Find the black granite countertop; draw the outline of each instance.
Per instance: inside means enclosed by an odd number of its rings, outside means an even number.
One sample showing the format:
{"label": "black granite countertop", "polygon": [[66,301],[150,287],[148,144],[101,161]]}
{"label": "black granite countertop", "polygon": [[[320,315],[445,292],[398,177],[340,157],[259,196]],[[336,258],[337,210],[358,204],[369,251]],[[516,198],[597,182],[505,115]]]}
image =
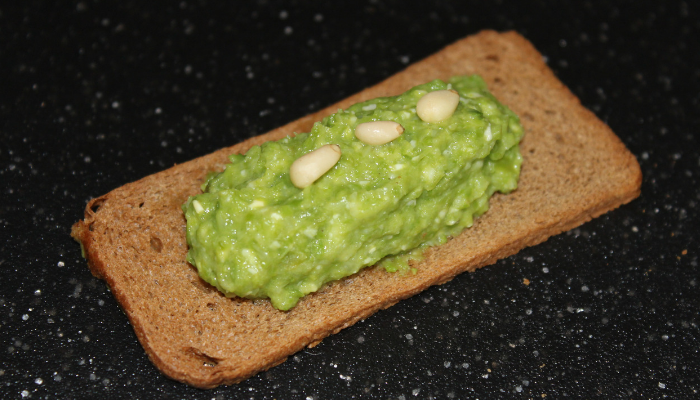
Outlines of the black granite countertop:
{"label": "black granite countertop", "polygon": [[[700,137],[700,5],[696,2],[580,2],[462,1],[242,2],[191,0],[175,2],[29,1],[0,6],[0,398],[195,398],[199,399],[464,398],[700,398]],[[152,366],[107,286],[92,276],[69,232],[89,199],[131,181],[271,129],[341,99],[379,81],[460,38],[485,28],[519,31],[541,51],[556,74],[597,116],[607,123],[638,158],[644,175],[640,199],[542,244],[397,304],[291,357],[287,362],[237,385],[204,391],[170,380]]]}

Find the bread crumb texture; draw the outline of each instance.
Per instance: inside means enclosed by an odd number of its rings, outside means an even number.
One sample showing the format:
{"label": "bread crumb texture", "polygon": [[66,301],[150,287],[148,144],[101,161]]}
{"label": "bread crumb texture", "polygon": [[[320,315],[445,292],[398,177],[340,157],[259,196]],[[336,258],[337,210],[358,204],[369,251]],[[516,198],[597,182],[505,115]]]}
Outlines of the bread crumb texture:
{"label": "bread crumb texture", "polygon": [[[73,225],[72,236],[82,243],[92,274],[106,281],[131,322],[140,341],[153,363],[167,376],[203,389],[236,383],[284,361],[290,354],[319,343],[322,339],[432,285],[444,283],[463,271],[472,271],[578,225],[634,199],[640,194],[641,174],[637,161],[608,127],[583,106],[544,64],[542,57],[526,39],[514,32],[483,31],[453,44],[380,83],[338,103],[258,137],[139,180],[90,201],[83,220]],[[368,268],[302,299],[296,307],[286,312],[275,310],[267,300],[247,300],[226,297],[199,278],[194,268],[186,262],[185,220],[180,207],[189,196],[196,194],[208,170],[220,170],[231,152],[245,152],[251,146],[310,129],[312,123],[339,109],[374,97],[394,95],[428,80],[475,73],[482,76],[495,96],[519,115],[526,134],[520,146],[524,161],[518,190],[508,195],[494,195],[490,210],[459,236],[427,252],[426,259],[414,265],[416,274],[388,273],[378,268]]]}

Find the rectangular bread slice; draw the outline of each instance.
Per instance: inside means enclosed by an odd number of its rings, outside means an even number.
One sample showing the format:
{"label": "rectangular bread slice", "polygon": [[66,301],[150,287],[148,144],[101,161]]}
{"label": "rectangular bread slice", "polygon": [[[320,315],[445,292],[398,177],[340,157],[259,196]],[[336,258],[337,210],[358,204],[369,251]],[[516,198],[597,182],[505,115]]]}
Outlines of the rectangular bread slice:
{"label": "rectangular bread slice", "polygon": [[[640,195],[641,171],[635,158],[608,127],[583,106],[545,64],[542,57],[526,39],[514,32],[483,31],[453,44],[376,85],[320,111],[250,140],[130,183],[89,202],[84,219],[73,226],[72,236],[82,243],[92,274],[106,281],[131,322],[140,341],[153,363],[167,376],[200,388],[236,383],[284,361],[290,354],[319,343],[322,339],[432,285],[444,283],[460,273],[487,265],[577,226]],[[251,146],[299,132],[309,131],[313,123],[334,111],[371,98],[398,94],[414,86],[434,79],[474,73],[482,75],[494,95],[520,116],[526,133],[521,145],[524,160],[519,188],[511,194],[492,197],[490,210],[470,228],[443,245],[429,250],[425,259],[416,265],[417,274],[388,273],[379,268],[368,268],[346,279],[324,286],[321,290],[302,299],[296,307],[287,312],[275,310],[268,301],[227,298],[199,278],[195,269],[186,262],[185,220],[180,207],[189,196],[196,194],[208,171],[221,170],[229,154],[248,150]]]}

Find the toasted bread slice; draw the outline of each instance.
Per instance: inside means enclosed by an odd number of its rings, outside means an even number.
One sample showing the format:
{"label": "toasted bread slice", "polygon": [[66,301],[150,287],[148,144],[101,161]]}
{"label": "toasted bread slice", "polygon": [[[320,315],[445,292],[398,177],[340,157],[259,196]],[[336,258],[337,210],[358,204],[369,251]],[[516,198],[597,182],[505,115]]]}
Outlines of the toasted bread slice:
{"label": "toasted bread slice", "polygon": [[[519,34],[485,31],[459,41],[378,84],[325,109],[250,140],[130,183],[88,203],[84,219],[73,226],[72,236],[82,243],[92,274],[106,281],[127,315],[153,364],[169,377],[202,388],[235,383],[278,364],[297,351],[315,345],[328,336],[433,285],[444,283],[458,274],[490,264],[628,202],[640,195],[641,173],[636,159],[605,124],[580,105],[579,100],[552,74],[535,48]],[[227,298],[199,278],[195,269],[186,262],[185,220],[180,207],[189,196],[196,194],[208,171],[222,169],[230,153],[247,151],[251,146],[310,129],[314,122],[338,109],[373,97],[394,95],[432,79],[476,73],[484,78],[493,94],[520,116],[526,133],[520,147],[524,158],[519,188],[511,194],[493,196],[490,210],[470,228],[444,245],[430,249],[425,259],[414,265],[417,274],[388,273],[379,268],[368,268],[355,275],[333,283],[302,299],[296,307],[286,312],[275,310],[268,301]]]}

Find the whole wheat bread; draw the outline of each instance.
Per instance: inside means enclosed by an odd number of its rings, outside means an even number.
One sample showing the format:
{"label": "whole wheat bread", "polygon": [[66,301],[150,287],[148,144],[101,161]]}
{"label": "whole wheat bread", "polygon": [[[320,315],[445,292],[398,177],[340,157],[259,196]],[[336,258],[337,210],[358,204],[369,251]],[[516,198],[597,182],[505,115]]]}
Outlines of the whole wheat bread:
{"label": "whole wheat bread", "polygon": [[[473,271],[543,241],[550,236],[575,227],[640,195],[641,173],[637,161],[609,128],[581,105],[578,99],[556,78],[533,46],[519,34],[485,31],[459,41],[382,82],[325,109],[249,140],[123,186],[88,203],[84,219],[73,226],[72,236],[82,243],[92,274],[106,281],[130,320],[143,347],[154,364],[169,377],[202,388],[235,383],[284,361],[288,356],[308,346],[313,346],[328,336],[433,285],[444,283],[463,271]],[[521,145],[524,160],[519,188],[511,194],[492,197],[490,210],[469,229],[442,246],[431,249],[424,260],[416,265],[417,274],[388,273],[379,268],[368,268],[355,275],[329,285],[303,299],[290,312],[275,310],[268,301],[227,298],[199,278],[195,269],[186,262],[185,220],[180,207],[189,196],[197,193],[207,171],[220,170],[231,153],[244,152],[251,146],[310,129],[314,122],[338,109],[370,98],[398,94],[418,84],[434,79],[476,73],[484,78],[493,94],[520,116],[526,133]]]}

